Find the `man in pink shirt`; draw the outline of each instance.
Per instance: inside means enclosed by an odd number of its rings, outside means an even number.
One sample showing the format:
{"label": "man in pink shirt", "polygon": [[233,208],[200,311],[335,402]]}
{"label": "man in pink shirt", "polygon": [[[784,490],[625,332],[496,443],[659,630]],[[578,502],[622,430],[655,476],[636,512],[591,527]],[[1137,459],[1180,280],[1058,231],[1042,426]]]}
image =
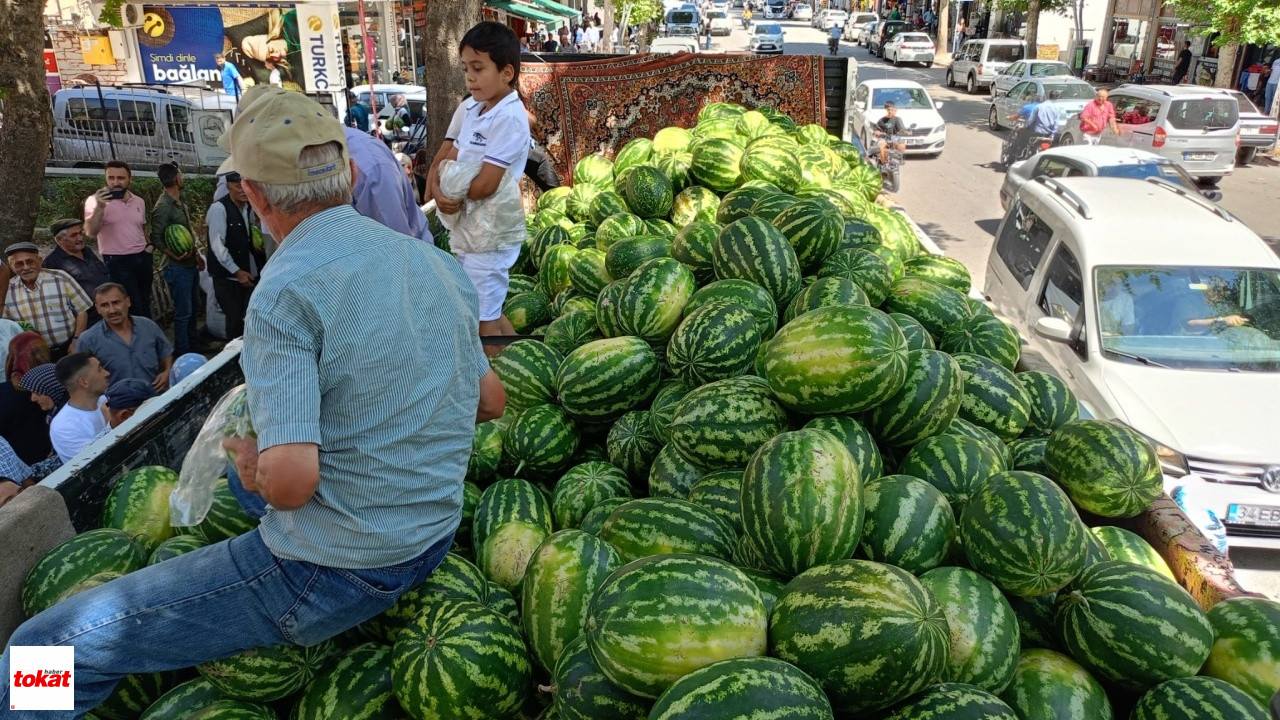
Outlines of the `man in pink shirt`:
{"label": "man in pink shirt", "polygon": [[1098,89],[1094,101],[1087,104],[1080,114],[1080,126],[1084,142],[1089,145],[1098,145],[1105,129],[1109,126],[1113,133],[1118,134],[1117,120],[1114,105],[1108,101],[1109,92],[1105,89]]}
{"label": "man in pink shirt", "polygon": [[134,314],[151,318],[151,292],[154,274],[153,255],[155,248],[149,243],[146,232],[147,213],[144,199],[130,192],[132,176],[128,164],[119,160],[110,160],[105,167],[106,186],[87,198],[84,209],[85,233],[97,238],[98,250],[114,281],[124,286],[131,301]]}

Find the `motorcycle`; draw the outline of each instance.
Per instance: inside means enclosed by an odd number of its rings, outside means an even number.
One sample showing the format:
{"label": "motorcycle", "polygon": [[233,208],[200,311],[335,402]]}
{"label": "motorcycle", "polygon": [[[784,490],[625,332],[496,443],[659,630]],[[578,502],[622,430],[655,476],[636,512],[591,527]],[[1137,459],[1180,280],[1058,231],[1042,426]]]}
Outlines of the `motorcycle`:
{"label": "motorcycle", "polygon": [[[903,142],[900,135],[886,136],[882,133],[877,132],[876,136],[882,142],[888,142],[887,163],[881,164],[878,146],[868,149],[868,162],[879,171],[884,189],[890,192],[896,192],[900,187],[900,169],[905,159],[904,151],[898,148]],[[914,129],[917,124],[912,124],[908,129]]]}
{"label": "motorcycle", "polygon": [[1000,162],[1006,169],[1014,163],[1030,157],[1034,154],[1052,147],[1053,137],[1025,132],[1025,122],[1020,117],[1002,144]]}
{"label": "motorcycle", "polygon": [[744,16],[742,19],[742,26],[744,30],[749,30],[751,25],[751,18]]}
{"label": "motorcycle", "polygon": [[835,37],[829,37],[828,42],[829,51],[831,55],[837,55],[839,46],[839,38]]}

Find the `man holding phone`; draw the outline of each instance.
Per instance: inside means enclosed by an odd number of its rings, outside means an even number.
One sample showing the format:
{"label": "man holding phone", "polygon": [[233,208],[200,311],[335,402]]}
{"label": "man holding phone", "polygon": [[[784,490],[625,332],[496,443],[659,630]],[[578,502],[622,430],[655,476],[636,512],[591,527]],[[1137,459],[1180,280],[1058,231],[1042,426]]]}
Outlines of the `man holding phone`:
{"label": "man holding phone", "polygon": [[132,176],[128,164],[118,159],[106,162],[105,173],[106,185],[86,200],[84,208],[85,234],[97,238],[98,250],[113,280],[124,286],[131,301],[133,314],[151,318],[151,291],[154,274],[153,257],[154,248],[147,239],[146,228],[147,211],[144,199],[130,192]]}

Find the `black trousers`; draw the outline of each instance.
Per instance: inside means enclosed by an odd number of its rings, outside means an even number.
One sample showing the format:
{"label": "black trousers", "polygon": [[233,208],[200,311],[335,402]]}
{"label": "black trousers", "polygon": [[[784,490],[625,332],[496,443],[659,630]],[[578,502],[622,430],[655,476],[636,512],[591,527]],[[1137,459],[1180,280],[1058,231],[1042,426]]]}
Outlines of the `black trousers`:
{"label": "black trousers", "polygon": [[104,255],[103,259],[113,281],[123,285],[131,301],[131,314],[152,318],[151,303],[152,288],[154,277],[154,259],[152,253],[140,252],[126,255]]}
{"label": "black trousers", "polygon": [[236,279],[213,278],[213,282],[215,298],[225,317],[226,341],[243,336],[247,308],[253,289],[242,286]]}

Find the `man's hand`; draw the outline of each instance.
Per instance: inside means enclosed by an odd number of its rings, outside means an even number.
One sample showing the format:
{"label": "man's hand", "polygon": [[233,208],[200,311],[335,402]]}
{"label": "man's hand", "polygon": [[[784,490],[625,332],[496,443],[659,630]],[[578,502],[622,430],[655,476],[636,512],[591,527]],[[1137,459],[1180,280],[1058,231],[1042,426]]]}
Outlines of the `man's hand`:
{"label": "man's hand", "polygon": [[94,215],[102,213],[107,202],[112,199],[111,196],[111,189],[107,187],[103,187],[96,191],[95,196],[97,199]]}
{"label": "man's hand", "polygon": [[458,212],[462,206],[462,201],[449,198],[441,193],[436,198],[437,208],[442,212],[446,214],[453,214]]}
{"label": "man's hand", "polygon": [[169,373],[162,370],[153,380],[152,386],[158,394],[167,390],[169,385]]}
{"label": "man's hand", "polygon": [[198,272],[205,270],[205,262],[202,256],[197,252],[193,248],[192,252],[195,258],[196,262],[196,268]]}
{"label": "man's hand", "polygon": [[237,473],[244,488],[250,492],[258,493],[257,476],[258,460],[259,456],[256,439],[252,438],[238,438],[232,437],[222,440],[222,447],[235,454]]}
{"label": "man's hand", "polygon": [[244,287],[249,288],[253,288],[255,284],[249,272],[243,270],[239,270],[235,273],[235,277],[238,283]]}

